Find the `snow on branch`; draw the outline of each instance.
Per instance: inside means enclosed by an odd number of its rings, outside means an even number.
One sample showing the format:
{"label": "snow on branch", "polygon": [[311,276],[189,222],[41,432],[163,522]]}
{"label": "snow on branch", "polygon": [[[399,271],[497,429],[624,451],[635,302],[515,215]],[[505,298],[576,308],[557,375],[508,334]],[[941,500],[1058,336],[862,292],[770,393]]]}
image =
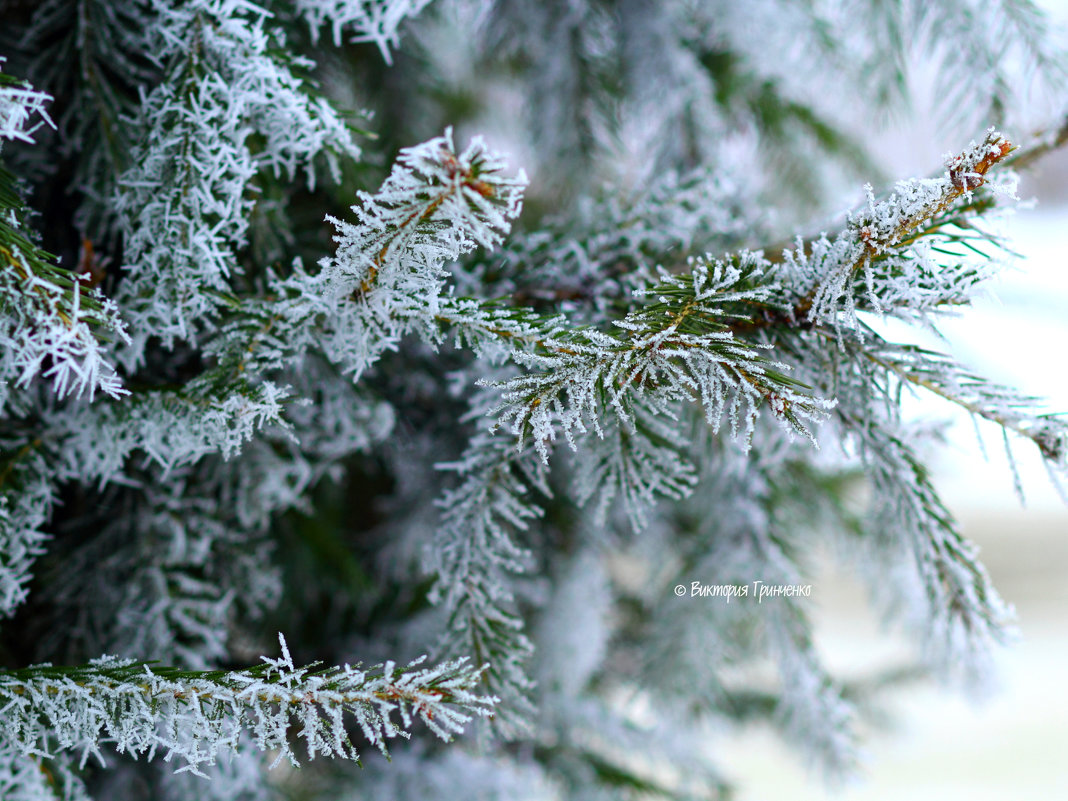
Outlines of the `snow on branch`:
{"label": "snow on branch", "polygon": [[309,350],[318,350],[357,377],[413,327],[435,334],[432,318],[446,275],[442,265],[479,244],[490,247],[499,243],[519,209],[525,177],[504,177],[502,160],[477,140],[457,155],[449,133],[401,153],[398,164],[377,195],[361,193],[356,225],[334,221],[340,230],[338,257],[323,260],[321,272],[311,276],[298,268],[289,277],[272,281],[273,297],[226,301],[232,319],[204,348],[215,365],[180,390],[143,393],[129,409],[82,407],[55,416],[54,425],[69,438],[62,457],[64,474],[106,481],[119,472],[128,454],[138,449],[167,470],[217,450],[229,458],[264,425],[285,425],[281,415],[289,390],[263,378],[264,374],[292,366]]}
{"label": "snow on branch", "polygon": [[221,754],[239,747],[247,733],[259,749],[277,751],[276,763],[284,758],[298,765],[292,738],[302,740],[309,759],[318,755],[358,760],[358,750],[350,738],[349,725],[385,754],[388,739],[407,735],[417,718],[439,737],[450,741],[473,717],[490,715],[496,699],[472,692],[482,673],[462,659],[422,668],[423,657],[401,667],[390,661],[364,670],[348,665],[321,670],[315,665],[296,668],[281,634],[282,656],[248,670],[228,672],[192,672],[104,656],[83,667],[33,666],[25,669],[0,671],[0,703],[4,711],[2,745],[26,755],[48,756],[57,751],[79,751],[83,765],[91,755],[104,762],[102,746],[109,743],[119,752],[185,762],[180,769],[199,773],[202,766],[214,764]]}
{"label": "snow on branch", "polygon": [[[96,331],[109,331],[122,340],[128,339],[116,306],[95,290],[83,289],[76,276],[53,265],[50,256],[35,246],[23,235],[15,207],[6,207],[0,197],[0,301],[7,311],[0,325],[0,406],[6,404],[10,393],[9,384],[25,389],[37,376],[50,380],[57,398],[70,396],[93,398],[97,390],[116,398],[128,394],[111,364],[106,360]],[[6,177],[0,166],[0,185]]]}
{"label": "snow on branch", "polygon": [[[457,154],[449,128],[443,136],[401,151],[389,177],[375,195],[362,192],[357,195],[361,203],[351,208],[358,218],[356,225],[328,218],[339,229],[337,258],[324,262],[324,272],[337,281],[359,279],[354,291],[365,295],[378,281],[397,281],[395,274],[416,266],[405,262],[419,255],[432,263],[454,259],[478,245],[489,249],[500,243],[520,211],[526,177],[522,170],[514,179],[500,175],[506,165],[501,155],[489,151],[481,137],[475,137],[464,151]],[[430,254],[421,255],[429,247]]]}

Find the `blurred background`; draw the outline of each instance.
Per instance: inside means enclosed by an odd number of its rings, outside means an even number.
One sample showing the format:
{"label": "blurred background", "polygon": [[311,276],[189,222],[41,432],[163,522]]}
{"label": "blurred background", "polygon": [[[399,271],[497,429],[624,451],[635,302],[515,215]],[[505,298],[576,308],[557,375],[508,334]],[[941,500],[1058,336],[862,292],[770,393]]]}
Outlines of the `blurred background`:
{"label": "blurred background", "polygon": [[[888,695],[884,707],[893,719],[888,727],[869,733],[865,777],[854,786],[826,789],[768,729],[753,727],[721,744],[720,760],[740,788],[739,801],[936,799],[943,801],[1068,798],[1068,688],[1065,679],[1068,656],[1068,507],[1052,484],[1033,447],[1012,450],[1026,501],[1022,506],[1001,436],[934,397],[916,397],[909,405],[914,416],[948,421],[947,444],[934,461],[936,484],[969,538],[976,542],[996,587],[1018,613],[1019,640],[998,655],[998,684],[985,699],[967,699],[946,687],[908,685]],[[1006,221],[1005,230],[1021,259],[964,318],[947,320],[941,327],[949,342],[948,351],[983,375],[1047,400],[1049,412],[1068,412],[1068,152],[1048,155],[1020,180],[1019,198],[1036,201]],[[872,613],[859,583],[830,564],[812,590],[819,643],[833,672],[846,677],[869,675],[877,666],[906,661],[909,651],[904,638],[888,636]],[[930,173],[945,153],[961,146],[960,134],[937,129],[937,115],[925,113],[922,77],[917,86],[915,114],[881,130],[879,152],[886,154],[887,172],[897,178]],[[1068,98],[1039,101],[1030,111],[1037,127],[1068,110]],[[947,345],[901,327],[894,334],[946,352]],[[1061,24],[1068,23],[1068,2],[1041,2]],[[1005,131],[1023,142],[1033,131]]]}

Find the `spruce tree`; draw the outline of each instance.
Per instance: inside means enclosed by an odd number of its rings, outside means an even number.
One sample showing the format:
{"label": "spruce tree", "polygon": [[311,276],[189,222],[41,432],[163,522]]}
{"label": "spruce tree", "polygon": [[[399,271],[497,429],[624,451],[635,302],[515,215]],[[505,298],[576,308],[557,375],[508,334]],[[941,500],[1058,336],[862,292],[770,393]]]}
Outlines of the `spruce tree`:
{"label": "spruce tree", "polygon": [[[1068,139],[1068,126],[1031,138],[1010,130],[1023,85],[1063,92],[1066,58],[1030,1],[646,2],[639,0],[0,0],[0,797],[7,799],[716,799],[730,795],[729,768],[709,759],[710,726],[765,719],[830,779],[853,772],[865,703],[900,672],[857,683],[828,673],[814,644],[810,620],[813,555],[832,546],[872,587],[874,604],[915,638],[916,672],[974,685],[1013,621],[924,466],[933,438],[901,413],[903,392],[934,393],[1042,454],[1055,480],[1068,470],[1068,424],[1025,395],[983,379],[951,356],[887,338],[884,318],[928,328],[969,304],[1012,255],[996,222],[1015,202],[1015,173]],[[888,175],[855,120],[901,112],[917,64],[930,66],[947,124],[977,132],[927,178]],[[848,181],[860,203],[843,217],[833,208]]]}

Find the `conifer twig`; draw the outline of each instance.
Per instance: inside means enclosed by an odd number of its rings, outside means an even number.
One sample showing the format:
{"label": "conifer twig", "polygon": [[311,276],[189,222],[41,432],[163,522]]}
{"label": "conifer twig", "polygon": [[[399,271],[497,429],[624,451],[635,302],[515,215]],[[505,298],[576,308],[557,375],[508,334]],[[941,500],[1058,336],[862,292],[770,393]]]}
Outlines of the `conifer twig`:
{"label": "conifer twig", "polygon": [[0,671],[0,697],[5,717],[4,742],[26,754],[47,755],[58,749],[80,752],[83,764],[91,754],[103,762],[102,745],[111,742],[119,753],[141,754],[161,752],[167,761],[176,757],[186,763],[180,770],[200,771],[201,766],[214,764],[221,753],[237,747],[247,731],[261,750],[277,750],[276,765],[283,757],[298,765],[289,734],[291,726],[297,722],[309,758],[321,755],[358,760],[358,751],[350,739],[344,715],[348,713],[369,742],[385,754],[388,739],[407,735],[416,717],[442,739],[448,740],[474,717],[490,714],[496,699],[471,693],[482,672],[460,659],[433,667],[421,667],[422,657],[401,668],[390,662],[364,670],[346,665],[325,670],[295,667],[284,639],[280,636],[282,655],[250,670],[193,672],[104,656],[83,667],[36,666],[24,669]]}

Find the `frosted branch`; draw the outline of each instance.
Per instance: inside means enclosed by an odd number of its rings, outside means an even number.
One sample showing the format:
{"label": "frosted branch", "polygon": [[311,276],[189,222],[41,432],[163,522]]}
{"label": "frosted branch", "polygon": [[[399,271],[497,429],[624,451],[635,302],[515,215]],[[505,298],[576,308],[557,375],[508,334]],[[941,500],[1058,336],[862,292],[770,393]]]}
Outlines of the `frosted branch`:
{"label": "frosted branch", "polygon": [[442,739],[449,740],[475,716],[488,715],[495,700],[472,692],[481,672],[459,660],[421,668],[422,658],[402,667],[390,662],[364,670],[346,665],[325,670],[295,666],[281,636],[282,656],[246,671],[193,673],[104,656],[84,667],[67,668],[44,666],[0,672],[0,703],[3,707],[5,724],[2,737],[7,746],[23,754],[44,756],[58,750],[80,752],[83,765],[90,755],[103,762],[102,744],[111,744],[118,753],[157,756],[186,763],[179,769],[197,772],[201,766],[214,764],[221,754],[240,745],[247,732],[260,750],[277,750],[276,762],[284,758],[298,765],[289,732],[294,729],[310,760],[318,755],[357,760],[359,754],[348,733],[349,720],[369,743],[385,753],[388,740],[405,735],[417,718]]}
{"label": "frosted branch", "polygon": [[305,19],[311,31],[313,43],[318,41],[320,28],[329,24],[334,45],[341,46],[343,33],[351,34],[350,42],[371,42],[377,46],[387,64],[392,64],[391,49],[399,45],[399,27],[406,19],[416,16],[432,0],[297,0],[296,5],[299,12]]}

